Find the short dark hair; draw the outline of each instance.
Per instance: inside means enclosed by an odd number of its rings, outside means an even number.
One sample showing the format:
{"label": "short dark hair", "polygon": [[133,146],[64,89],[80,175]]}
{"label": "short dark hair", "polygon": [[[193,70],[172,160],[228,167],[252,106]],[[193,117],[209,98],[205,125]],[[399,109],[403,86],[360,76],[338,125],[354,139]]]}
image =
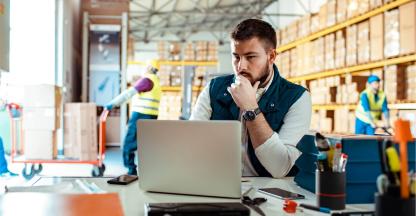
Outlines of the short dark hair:
{"label": "short dark hair", "polygon": [[232,31],[230,35],[232,40],[238,41],[242,41],[251,39],[255,37],[259,38],[264,44],[266,49],[267,48],[271,48],[275,49],[277,45],[276,33],[272,26],[268,23],[262,20],[256,19],[246,19],[239,23]]}

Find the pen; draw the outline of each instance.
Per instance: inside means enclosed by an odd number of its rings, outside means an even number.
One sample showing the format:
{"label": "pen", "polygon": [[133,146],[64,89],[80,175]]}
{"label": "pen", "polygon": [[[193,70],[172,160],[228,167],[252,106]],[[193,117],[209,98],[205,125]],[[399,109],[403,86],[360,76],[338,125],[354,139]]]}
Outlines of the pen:
{"label": "pen", "polygon": [[330,213],[331,210],[328,208],[323,207],[319,207],[315,206],[302,203],[299,206],[304,208],[307,209],[321,212],[326,213]]}

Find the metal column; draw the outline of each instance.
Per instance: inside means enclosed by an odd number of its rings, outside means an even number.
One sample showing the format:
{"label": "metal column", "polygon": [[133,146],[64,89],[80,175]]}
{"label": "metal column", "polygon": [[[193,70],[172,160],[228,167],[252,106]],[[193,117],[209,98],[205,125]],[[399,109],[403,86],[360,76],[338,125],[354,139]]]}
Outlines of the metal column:
{"label": "metal column", "polygon": [[[123,13],[122,15],[122,19],[121,38],[122,36],[121,45],[121,83],[120,87],[122,93],[127,87],[127,75],[126,77],[127,69],[127,54],[128,32],[128,18],[127,13]],[[121,147],[125,133],[127,121],[127,105],[125,102],[120,108],[120,143]]]}
{"label": "metal column", "polygon": [[183,73],[182,78],[183,76],[182,91],[183,95],[182,100],[182,108],[181,113],[182,113],[180,118],[183,120],[187,120],[189,119],[191,115],[192,101],[192,86],[194,75],[195,66],[184,66],[183,69]]}

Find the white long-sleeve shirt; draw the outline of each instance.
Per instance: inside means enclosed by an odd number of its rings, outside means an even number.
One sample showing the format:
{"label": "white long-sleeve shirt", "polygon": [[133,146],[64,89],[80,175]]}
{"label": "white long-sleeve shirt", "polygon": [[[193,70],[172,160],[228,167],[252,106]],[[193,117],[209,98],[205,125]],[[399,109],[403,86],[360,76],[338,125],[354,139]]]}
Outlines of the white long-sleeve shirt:
{"label": "white long-sleeve shirt", "polygon": [[[311,119],[311,100],[309,92],[305,91],[302,95],[289,109],[283,120],[284,122],[279,132],[280,133],[274,132],[271,137],[254,150],[258,159],[266,170],[275,178],[285,177],[301,153],[296,147],[297,144],[304,134],[308,133]],[[212,112],[212,109],[210,105],[209,82],[198,98],[189,120],[210,120]],[[242,142],[242,152],[243,176],[259,176],[252,165],[247,153],[247,142]],[[264,89],[258,89],[257,94],[257,100],[259,101],[262,95],[266,92],[272,81],[271,79]]]}

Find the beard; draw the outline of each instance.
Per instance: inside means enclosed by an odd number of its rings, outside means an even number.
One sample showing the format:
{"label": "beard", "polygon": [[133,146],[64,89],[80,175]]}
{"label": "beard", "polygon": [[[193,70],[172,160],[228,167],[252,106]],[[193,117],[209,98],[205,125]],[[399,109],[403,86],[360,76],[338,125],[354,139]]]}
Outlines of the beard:
{"label": "beard", "polygon": [[260,87],[264,87],[263,85],[267,84],[265,83],[270,74],[269,65],[266,63],[262,69],[260,70],[261,72],[258,77],[254,78],[251,73],[246,72],[246,71],[241,72],[237,75],[241,75],[247,78],[250,82],[252,86],[258,81],[260,82],[259,88]]}

